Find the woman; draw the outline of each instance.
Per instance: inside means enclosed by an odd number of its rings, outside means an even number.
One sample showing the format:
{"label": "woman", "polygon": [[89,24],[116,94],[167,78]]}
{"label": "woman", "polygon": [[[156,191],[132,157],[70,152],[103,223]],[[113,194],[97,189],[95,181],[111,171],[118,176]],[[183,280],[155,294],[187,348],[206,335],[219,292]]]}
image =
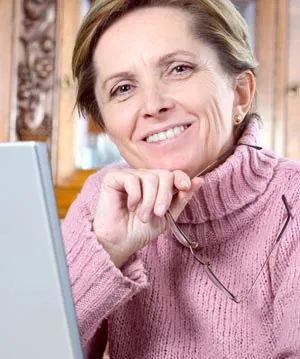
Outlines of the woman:
{"label": "woman", "polygon": [[100,0],[95,3],[85,19],[79,32],[73,56],[73,71],[78,84],[77,103],[81,112],[101,125],[117,146],[128,165],[120,166],[114,165],[100,171],[89,178],[64,221],[63,230],[76,310],[86,357],[100,357],[105,343],[108,321],[108,335],[111,358],[278,358],[300,358],[300,306],[297,301],[300,285],[300,270],[296,260],[300,258],[299,194],[300,190],[299,165],[261,148],[258,143],[258,115],[251,113],[255,94],[255,74],[256,62],[251,52],[246,25],[229,0]]}

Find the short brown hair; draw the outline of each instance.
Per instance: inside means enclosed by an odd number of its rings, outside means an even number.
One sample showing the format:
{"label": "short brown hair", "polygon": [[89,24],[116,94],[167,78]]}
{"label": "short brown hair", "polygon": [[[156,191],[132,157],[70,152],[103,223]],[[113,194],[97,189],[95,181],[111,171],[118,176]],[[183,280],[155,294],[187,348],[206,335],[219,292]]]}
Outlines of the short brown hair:
{"label": "short brown hair", "polygon": [[[255,74],[257,63],[251,49],[247,24],[230,0],[96,0],[86,16],[79,30],[74,49],[72,63],[73,76],[77,83],[77,89],[76,104],[80,113],[85,117],[90,118],[104,129],[104,125],[95,95],[95,72],[93,62],[93,57],[98,40],[106,29],[118,19],[131,11],[145,7],[173,7],[181,9],[191,16],[191,26],[193,34],[198,38],[210,45],[216,50],[221,65],[228,75],[234,75],[250,69]],[[247,117],[243,123],[243,129],[247,121]]]}

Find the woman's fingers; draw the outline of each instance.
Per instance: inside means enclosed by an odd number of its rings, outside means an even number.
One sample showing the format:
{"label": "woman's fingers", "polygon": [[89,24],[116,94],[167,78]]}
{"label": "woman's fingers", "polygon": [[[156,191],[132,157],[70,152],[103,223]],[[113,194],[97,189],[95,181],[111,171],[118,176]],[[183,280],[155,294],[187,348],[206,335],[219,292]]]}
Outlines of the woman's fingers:
{"label": "woman's fingers", "polygon": [[176,210],[176,216],[178,216],[192,196],[195,191],[199,188],[202,182],[202,178],[194,178],[192,181],[187,174],[180,170],[174,171],[160,170],[128,169],[121,171],[113,171],[106,176],[104,186],[127,195],[127,207],[129,211],[137,211],[137,214],[141,221],[145,223],[151,220],[152,216],[156,216],[163,217],[172,204],[172,211]]}
{"label": "woman's fingers", "polygon": [[201,187],[204,182],[204,180],[203,179],[199,177],[195,177],[195,178],[191,180],[191,184],[189,190],[182,190],[178,192],[176,196],[174,196],[172,203],[170,207],[170,212],[171,212],[174,219],[176,220],[186,205],[190,200],[195,192]]}
{"label": "woman's fingers", "polygon": [[154,214],[161,217],[164,216],[171,204],[173,196],[174,179],[174,175],[172,172],[168,171],[161,171],[159,174],[159,184],[156,201],[155,200]]}
{"label": "woman's fingers", "polygon": [[147,173],[142,173],[140,178],[141,182],[142,190],[142,200],[139,207],[138,212],[139,217],[141,221],[146,223],[150,220],[153,215],[153,210],[157,196],[158,189],[159,183],[159,176],[154,173],[149,172]]}
{"label": "woman's fingers", "polygon": [[140,220],[145,223],[149,221],[154,214],[153,212],[156,200],[160,181],[160,177],[157,171],[153,171],[140,169],[138,170],[132,169],[128,169],[127,172],[139,178],[141,189],[142,196],[138,205],[137,212]]}
{"label": "woman's fingers", "polygon": [[121,196],[126,195],[127,197],[126,201],[128,210],[131,211],[135,211],[138,205],[142,199],[142,192],[140,180],[139,176],[123,171],[110,171],[105,177],[102,184],[103,188],[111,192],[115,192],[117,196]]}
{"label": "woman's fingers", "polygon": [[172,199],[173,195],[174,183],[174,176],[173,172],[165,170],[144,170],[142,169],[138,170],[128,169],[129,172],[139,177],[141,185],[142,198],[139,204],[138,211],[138,215],[141,221],[146,222],[150,221],[154,215],[159,216],[164,216],[166,212],[170,206]]}
{"label": "woman's fingers", "polygon": [[134,212],[136,209],[142,198],[142,190],[140,180],[137,176],[132,175],[128,174],[126,177],[124,184],[125,189],[128,195],[127,202],[127,207],[129,211]]}
{"label": "woman's fingers", "polygon": [[179,191],[189,191],[191,187],[191,181],[188,175],[184,172],[179,170],[175,170],[174,172],[173,170],[174,178],[174,187]]}

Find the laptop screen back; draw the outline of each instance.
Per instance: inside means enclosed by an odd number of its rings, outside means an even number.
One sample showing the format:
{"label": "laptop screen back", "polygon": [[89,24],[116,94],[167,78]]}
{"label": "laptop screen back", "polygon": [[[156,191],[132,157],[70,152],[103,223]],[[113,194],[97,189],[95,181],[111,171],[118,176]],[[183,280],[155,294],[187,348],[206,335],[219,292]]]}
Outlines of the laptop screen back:
{"label": "laptop screen back", "polygon": [[21,143],[0,143],[0,324],[0,358],[11,359],[23,358],[38,359],[83,359],[73,303],[56,207],[46,144],[31,142]]}

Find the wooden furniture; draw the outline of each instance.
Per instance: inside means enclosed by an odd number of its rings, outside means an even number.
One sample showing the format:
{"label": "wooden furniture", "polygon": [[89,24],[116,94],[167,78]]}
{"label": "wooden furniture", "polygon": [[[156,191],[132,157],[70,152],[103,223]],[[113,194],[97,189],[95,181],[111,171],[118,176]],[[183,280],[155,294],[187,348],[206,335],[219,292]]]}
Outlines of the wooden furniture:
{"label": "wooden furniture", "polygon": [[83,184],[88,176],[96,171],[92,169],[90,170],[80,170],[74,171],[72,175],[61,182],[55,188],[57,202],[58,210],[60,218],[64,218],[65,215],[70,205],[75,199]]}
{"label": "wooden furniture", "polygon": [[271,0],[265,1],[261,0],[257,1],[256,24],[257,33],[256,38],[256,51],[260,64],[258,81],[259,97],[258,107],[264,119],[264,142],[268,147],[273,149],[279,154],[300,160],[300,148],[299,144],[300,136],[300,68],[298,62],[300,54],[300,2],[297,0]]}
{"label": "wooden furniture", "polygon": [[[50,0],[39,2],[32,0],[0,0],[0,37],[6,41],[0,41],[0,52],[6,56],[0,56],[0,94],[1,98],[0,115],[0,141],[30,140],[45,140],[49,146],[49,157],[51,161],[56,191],[59,214],[63,219],[67,209],[76,196],[86,178],[93,170],[88,171],[77,169],[75,163],[76,111],[73,111],[75,90],[71,74],[71,58],[74,41],[81,17],[82,0]],[[258,82],[259,99],[258,108],[264,119],[263,140],[265,146],[273,149],[282,155],[286,155],[295,159],[300,159],[300,68],[298,62],[300,51],[300,0],[255,0],[254,26],[255,30],[255,49],[260,64]],[[235,0],[235,3],[245,6],[252,0]]]}
{"label": "wooden furniture", "polygon": [[1,41],[0,46],[1,53],[6,55],[0,58],[0,92],[2,103],[0,110],[0,141],[32,140],[47,141],[49,148],[49,153],[55,185],[59,214],[61,218],[65,216],[67,209],[78,193],[84,181],[91,172],[77,170],[75,164],[75,141],[76,111],[74,111],[75,91],[71,71],[71,57],[76,34],[80,23],[82,0],[50,0],[42,2],[37,2],[33,0],[0,0],[0,13],[2,20],[0,26],[0,36],[7,41]]}

